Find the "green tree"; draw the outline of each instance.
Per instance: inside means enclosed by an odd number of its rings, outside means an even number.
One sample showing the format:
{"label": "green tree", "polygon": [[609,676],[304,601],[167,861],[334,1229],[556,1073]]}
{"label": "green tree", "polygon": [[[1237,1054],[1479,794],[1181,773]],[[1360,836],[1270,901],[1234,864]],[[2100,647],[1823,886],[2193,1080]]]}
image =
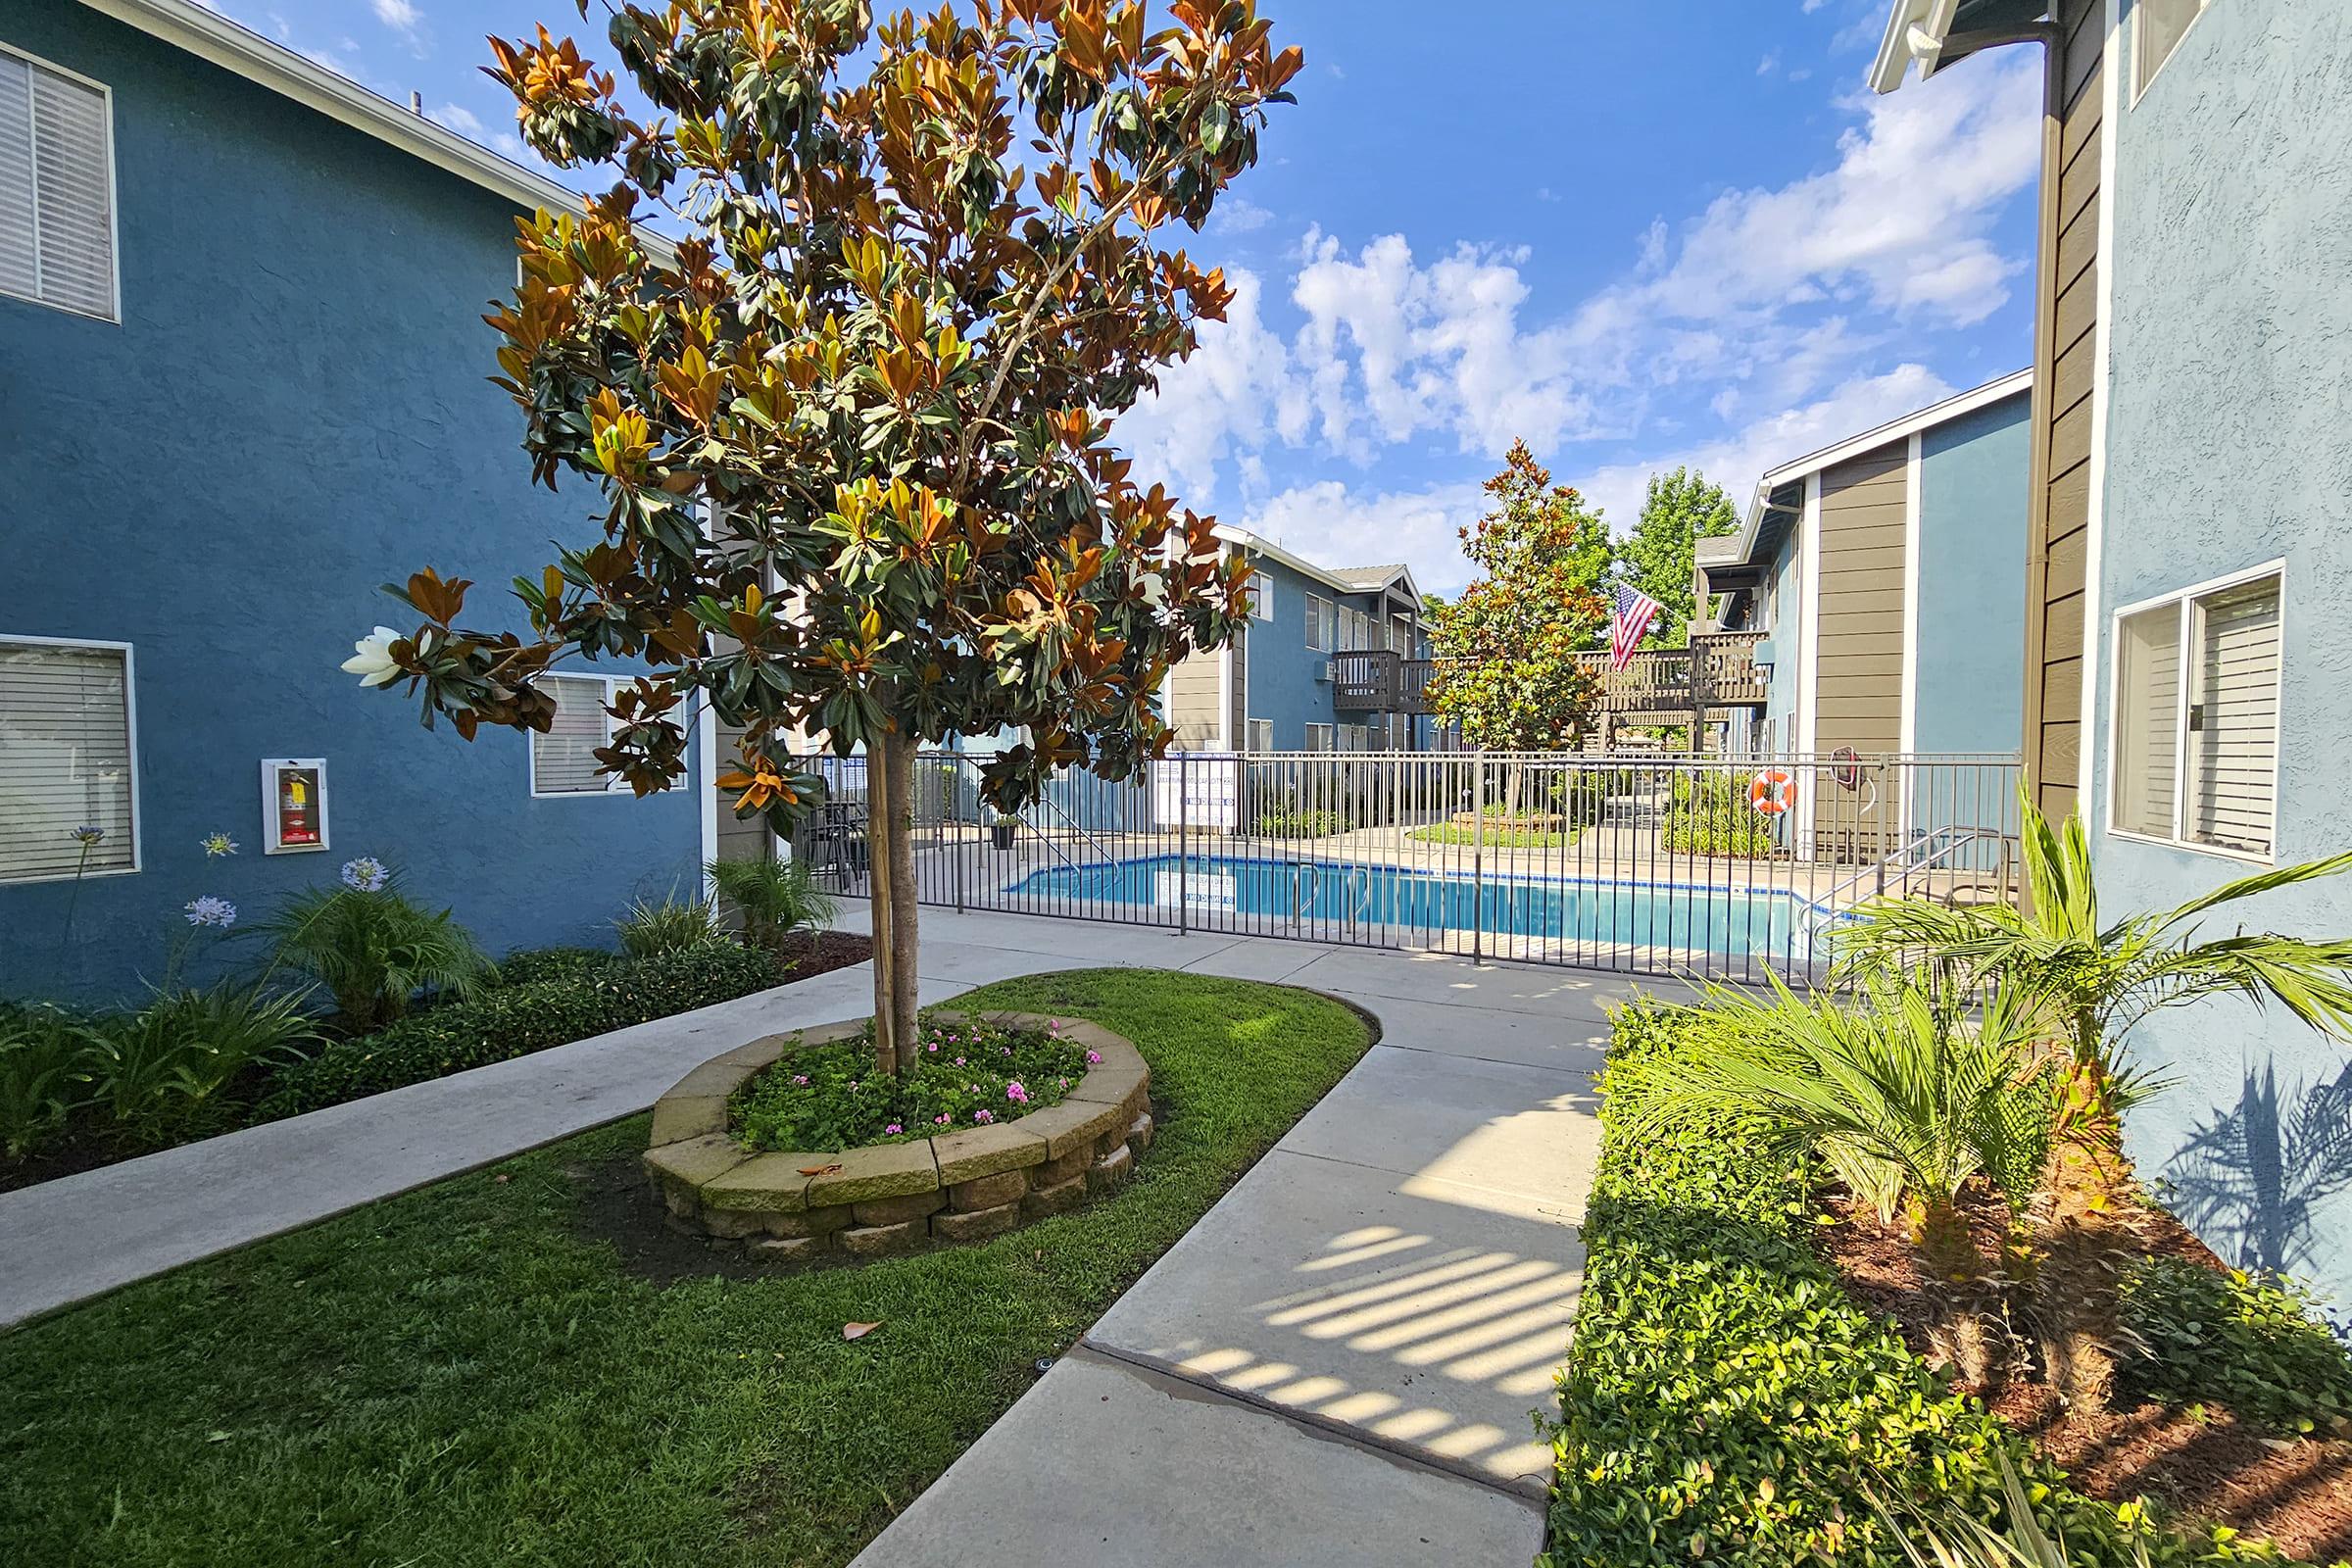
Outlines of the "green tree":
{"label": "green tree", "polygon": [[1650,634],[1662,646],[1680,646],[1687,642],[1692,592],[1695,541],[1732,532],[1738,525],[1738,514],[1724,491],[1697,471],[1679,466],[1670,473],[1653,474],[1648,480],[1644,502],[1633,528],[1615,545],[1618,577],[1663,606]]}
{"label": "green tree", "polygon": [[1460,534],[1463,552],[1482,573],[1453,601],[1433,606],[1432,640],[1436,662],[1427,691],[1432,710],[1441,719],[1454,723],[1470,746],[1498,751],[1541,751],[1567,748],[1580,740],[1598,690],[1598,678],[1576,656],[1604,644],[1608,611],[1601,592],[1611,555],[1605,525],[1571,487],[1555,486],[1522,440],[1512,445],[1503,469],[1484,483],[1494,508]]}
{"label": "green tree", "polygon": [[[558,168],[600,168],[616,181],[581,218],[541,215],[519,223],[520,286],[489,318],[538,479],[577,476],[600,493],[596,536],[515,582],[530,635],[459,627],[466,584],[421,570],[397,590],[423,624],[367,639],[350,666],[372,685],[405,680],[468,739],[482,723],[546,730],[554,708],[536,679],[564,657],[642,659],[656,669],[617,693],[603,767],[645,794],[682,778],[697,703],[744,729],[739,760],[718,785],[786,831],[816,803],[820,788],[786,753],[790,734],[821,730],[837,754],[862,747],[868,762],[878,1065],[893,1071],[914,1048],[916,936],[910,803],[918,744],[1022,726],[1032,738],[987,762],[983,787],[998,809],[1018,809],[1063,766],[1131,779],[1168,743],[1152,700],[1173,662],[1230,640],[1246,613],[1246,572],[1224,565],[1208,520],[1131,483],[1108,427],[1229,304],[1231,288],[1167,240],[1175,227],[1199,230],[1227,182],[1254,164],[1267,112],[1301,64],[1297,49],[1274,50],[1250,0],[997,0],[874,21],[866,0],[675,0],[613,8],[609,41],[655,118],[639,121],[570,39],[493,40],[494,76],[514,93],[523,139]],[[644,210],[664,210],[689,233],[671,252],[637,230]]]}

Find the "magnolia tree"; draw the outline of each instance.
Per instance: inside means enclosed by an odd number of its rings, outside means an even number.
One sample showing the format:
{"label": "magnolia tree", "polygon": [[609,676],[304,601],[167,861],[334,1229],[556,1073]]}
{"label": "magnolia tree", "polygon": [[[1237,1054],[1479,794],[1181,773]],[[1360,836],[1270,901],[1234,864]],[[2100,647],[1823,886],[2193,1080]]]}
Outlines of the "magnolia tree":
{"label": "magnolia tree", "polygon": [[[741,729],[740,755],[720,779],[737,811],[789,831],[822,793],[786,750],[796,732],[867,759],[878,1064],[894,1071],[913,1051],[917,940],[910,824],[914,751],[923,742],[1021,727],[1027,740],[984,764],[983,791],[999,809],[1019,809],[1064,766],[1131,779],[1169,743],[1153,698],[1175,661],[1229,641],[1246,615],[1246,571],[1223,564],[1207,519],[1131,482],[1108,426],[1229,303],[1228,285],[1167,241],[1178,225],[1198,230],[1228,181],[1254,163],[1266,112],[1300,66],[1297,49],[1274,50],[1250,0],[1175,0],[1154,29],[1143,4],[1077,0],[978,0],[875,24],[861,0],[685,0],[613,12],[611,47],[657,118],[640,121],[571,40],[491,41],[525,141],[557,167],[611,169],[618,182],[580,218],[540,216],[519,225],[520,286],[488,319],[539,482],[576,474],[599,491],[601,534],[515,582],[529,636],[461,626],[467,585],[423,570],[391,591],[422,617],[415,631],[369,639],[355,663],[371,682],[420,689],[425,720],[547,730],[554,705],[534,681],[564,658],[642,660],[656,671],[617,691],[601,766],[643,795],[680,780],[697,707]],[[656,208],[690,234],[671,250],[636,227]]]}
{"label": "magnolia tree", "polygon": [[[1518,752],[1561,749],[1579,740],[1598,691],[1598,680],[1577,656],[1600,643],[1608,612],[1599,590],[1612,555],[1606,527],[1571,488],[1556,486],[1521,441],[1506,456],[1506,467],[1484,483],[1494,509],[1461,532],[1462,550],[1482,573],[1454,600],[1436,609],[1432,633],[1436,662],[1427,692],[1433,712],[1458,725],[1466,743],[1484,749]],[[1509,808],[1517,809],[1520,780],[1517,766],[1510,769]]]}

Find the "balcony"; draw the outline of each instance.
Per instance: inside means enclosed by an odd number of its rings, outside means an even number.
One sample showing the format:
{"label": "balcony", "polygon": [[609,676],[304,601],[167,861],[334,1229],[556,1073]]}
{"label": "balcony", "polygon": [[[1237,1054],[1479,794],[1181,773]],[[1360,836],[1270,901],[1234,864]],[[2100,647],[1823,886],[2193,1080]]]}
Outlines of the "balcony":
{"label": "balcony", "polygon": [[1419,715],[1428,711],[1425,693],[1433,662],[1408,659],[1394,651],[1355,651],[1332,655],[1334,709],[1343,712],[1385,712]]}
{"label": "balcony", "polygon": [[1764,670],[1753,662],[1753,651],[1764,635],[1759,632],[1693,632],[1689,648],[1639,651],[1623,670],[1611,670],[1606,653],[1579,655],[1580,662],[1599,679],[1600,697],[1594,711],[1621,717],[1642,716],[1670,722],[1687,719],[1694,711],[1708,713],[1731,709],[1761,709],[1767,702],[1769,683]]}
{"label": "balcony", "polygon": [[[1770,682],[1752,658],[1762,632],[1694,632],[1689,648],[1639,652],[1624,670],[1611,670],[1606,653],[1580,654],[1579,661],[1601,684],[1595,713],[1654,722],[1686,722],[1693,710],[1724,717],[1724,710],[1764,708]],[[1434,661],[1408,659],[1389,651],[1357,651],[1331,655],[1335,710],[1344,712],[1387,712],[1417,714],[1429,712],[1425,692]]]}

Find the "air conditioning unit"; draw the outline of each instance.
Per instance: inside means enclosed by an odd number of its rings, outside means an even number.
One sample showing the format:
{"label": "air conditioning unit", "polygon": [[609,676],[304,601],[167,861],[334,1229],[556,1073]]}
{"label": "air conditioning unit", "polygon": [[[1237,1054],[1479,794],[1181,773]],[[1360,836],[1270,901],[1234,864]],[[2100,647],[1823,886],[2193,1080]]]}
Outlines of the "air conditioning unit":
{"label": "air conditioning unit", "polygon": [[1334,682],[1337,678],[1337,672],[1336,661],[1326,661],[1320,665],[1320,672],[1317,678],[1324,682]]}

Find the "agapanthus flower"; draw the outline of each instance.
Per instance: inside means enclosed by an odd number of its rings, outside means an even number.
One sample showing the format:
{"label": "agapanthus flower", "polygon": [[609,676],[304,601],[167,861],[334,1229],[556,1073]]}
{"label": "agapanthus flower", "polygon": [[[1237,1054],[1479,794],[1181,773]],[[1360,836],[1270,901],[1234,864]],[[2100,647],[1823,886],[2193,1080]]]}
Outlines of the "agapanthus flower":
{"label": "agapanthus flower", "polygon": [[225,929],[234,925],[238,913],[232,903],[214,896],[202,896],[184,906],[187,921],[193,926]]}
{"label": "agapanthus flower", "polygon": [[345,863],[341,869],[341,880],[349,888],[364,893],[372,893],[380,890],[389,882],[390,869],[374,858],[363,856]]}
{"label": "agapanthus flower", "polygon": [[69,830],[69,837],[85,848],[93,847],[106,837],[106,830],[100,826],[84,824]]}
{"label": "agapanthus flower", "polygon": [[203,837],[200,841],[200,847],[208,858],[220,858],[236,855],[239,846],[227,832],[214,832]]}

